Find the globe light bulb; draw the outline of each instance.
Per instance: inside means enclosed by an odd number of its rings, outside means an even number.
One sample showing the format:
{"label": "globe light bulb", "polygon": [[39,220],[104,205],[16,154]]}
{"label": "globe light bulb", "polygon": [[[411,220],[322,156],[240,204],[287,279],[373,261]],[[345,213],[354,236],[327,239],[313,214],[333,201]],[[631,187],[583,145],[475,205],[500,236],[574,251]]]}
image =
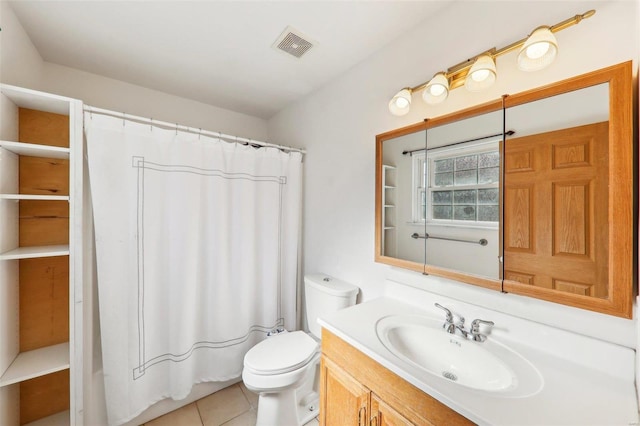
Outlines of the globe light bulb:
{"label": "globe light bulb", "polygon": [[395,103],[398,108],[402,108],[402,109],[406,108],[409,104],[408,100],[406,98],[400,97],[396,99]]}
{"label": "globe light bulb", "polygon": [[486,69],[482,69],[476,71],[472,73],[471,77],[474,81],[479,82],[481,82],[487,79],[490,73],[490,71]]}
{"label": "globe light bulb", "polygon": [[548,42],[538,42],[540,43],[535,43],[527,47],[526,52],[527,57],[531,59],[538,59],[542,57],[549,51],[550,45]]}
{"label": "globe light bulb", "polygon": [[437,97],[441,95],[445,92],[446,88],[442,85],[438,84],[433,84],[435,85],[430,86],[429,90],[431,94],[432,95],[436,97]]}

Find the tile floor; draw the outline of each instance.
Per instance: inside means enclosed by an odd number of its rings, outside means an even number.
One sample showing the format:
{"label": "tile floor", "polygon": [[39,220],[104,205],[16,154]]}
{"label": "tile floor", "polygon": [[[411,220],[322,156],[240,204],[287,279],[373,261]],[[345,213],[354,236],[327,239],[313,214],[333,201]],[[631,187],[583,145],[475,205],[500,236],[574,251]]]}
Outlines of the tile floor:
{"label": "tile floor", "polygon": [[[258,395],[248,390],[242,382],[219,391],[186,406],[157,418],[144,424],[143,426],[255,426],[258,401]],[[304,426],[318,426],[318,422],[315,418]]]}

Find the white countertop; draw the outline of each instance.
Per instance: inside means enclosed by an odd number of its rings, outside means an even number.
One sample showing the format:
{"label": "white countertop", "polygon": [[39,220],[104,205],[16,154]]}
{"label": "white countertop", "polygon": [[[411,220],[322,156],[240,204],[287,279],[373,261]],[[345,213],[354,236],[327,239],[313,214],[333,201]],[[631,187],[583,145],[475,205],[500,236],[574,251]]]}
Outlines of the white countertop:
{"label": "white countertop", "polygon": [[427,305],[423,308],[388,297],[382,297],[331,314],[318,320],[322,326],[415,386],[479,425],[532,425],[540,426],[591,425],[606,426],[639,424],[638,407],[634,382],[634,353],[631,349],[512,317],[493,311],[481,312],[481,318],[495,321],[496,325],[488,338],[508,346],[531,362],[541,374],[544,382],[541,390],[532,396],[520,397],[503,396],[467,388],[443,378],[430,374],[394,355],[381,343],[376,334],[376,324],[379,319],[392,315],[420,315],[444,320],[444,314]]}

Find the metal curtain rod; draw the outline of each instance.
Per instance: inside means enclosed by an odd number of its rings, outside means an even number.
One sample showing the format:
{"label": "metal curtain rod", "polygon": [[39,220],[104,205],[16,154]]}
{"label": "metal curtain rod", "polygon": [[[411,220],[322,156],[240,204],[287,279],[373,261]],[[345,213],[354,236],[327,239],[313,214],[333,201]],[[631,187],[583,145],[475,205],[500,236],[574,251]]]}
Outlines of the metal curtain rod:
{"label": "metal curtain rod", "polygon": [[427,233],[423,236],[421,236],[417,233],[413,233],[410,238],[417,239],[434,239],[450,241],[459,242],[478,244],[484,246],[486,246],[488,243],[487,239],[473,240],[458,239],[454,238],[436,236],[432,236]]}
{"label": "metal curtain rod", "polygon": [[218,132],[214,132],[177,124],[178,123],[171,123],[133,115],[85,105],[84,110],[86,112],[109,116],[125,120],[144,124],[148,124],[155,127],[167,129],[174,129],[178,131],[219,138],[231,143],[238,143],[244,145],[249,145],[255,147],[269,147],[278,149],[285,152],[298,152],[302,154],[306,154],[306,150],[302,149],[279,145],[266,142],[229,135]]}
{"label": "metal curtain rod", "polygon": [[[411,155],[416,152],[428,151],[430,150],[443,148],[467,143],[481,140],[495,137],[504,135],[501,133],[497,133],[499,134],[490,135],[476,138],[462,141],[456,142],[433,148],[428,149],[424,148],[412,150],[407,150],[402,152],[403,156],[408,154]],[[506,136],[510,136],[516,133],[513,129],[503,134]]]}

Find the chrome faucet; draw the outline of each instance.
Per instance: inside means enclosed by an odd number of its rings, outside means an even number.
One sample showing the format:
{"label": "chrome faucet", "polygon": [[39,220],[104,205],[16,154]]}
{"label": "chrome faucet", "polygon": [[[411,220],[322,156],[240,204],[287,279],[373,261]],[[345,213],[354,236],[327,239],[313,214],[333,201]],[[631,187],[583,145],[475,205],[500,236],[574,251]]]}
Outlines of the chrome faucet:
{"label": "chrome faucet", "polygon": [[446,319],[445,317],[445,322],[443,325],[443,327],[447,333],[454,334],[455,334],[456,326],[454,322],[454,320],[452,312],[447,308],[443,306],[438,303],[435,303],[435,306],[445,311]]}
{"label": "chrome faucet", "polygon": [[495,322],[479,319],[473,320],[469,331],[464,329],[465,318],[461,316],[457,316],[458,322],[456,325],[452,312],[447,308],[435,302],[435,306],[445,311],[446,317],[443,327],[448,334],[455,334],[458,330],[462,336],[476,342],[484,342],[487,338],[487,336],[480,333],[480,324],[491,326],[493,326]]}
{"label": "chrome faucet", "polygon": [[471,326],[470,333],[471,339],[477,342],[484,342],[487,338],[487,336],[480,333],[479,328],[480,324],[491,326],[495,325],[493,321],[488,321],[480,319],[476,319],[472,321]]}

